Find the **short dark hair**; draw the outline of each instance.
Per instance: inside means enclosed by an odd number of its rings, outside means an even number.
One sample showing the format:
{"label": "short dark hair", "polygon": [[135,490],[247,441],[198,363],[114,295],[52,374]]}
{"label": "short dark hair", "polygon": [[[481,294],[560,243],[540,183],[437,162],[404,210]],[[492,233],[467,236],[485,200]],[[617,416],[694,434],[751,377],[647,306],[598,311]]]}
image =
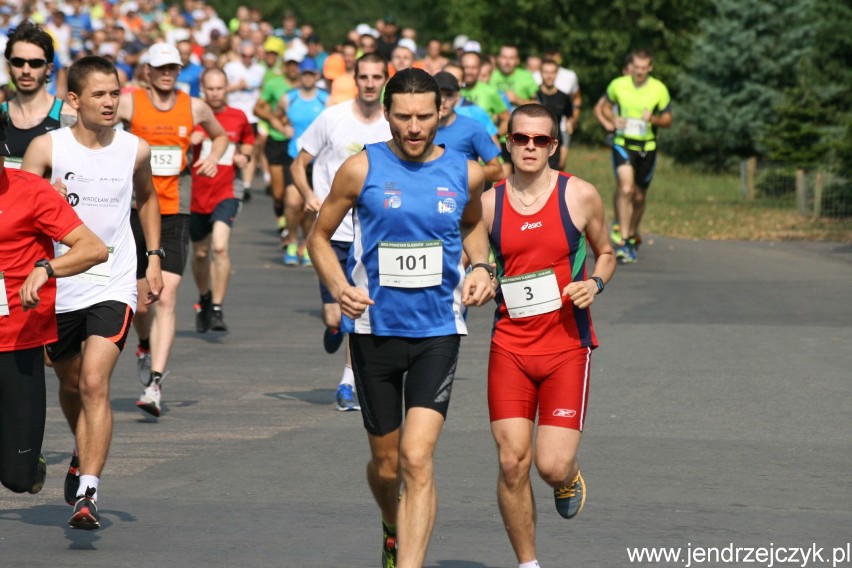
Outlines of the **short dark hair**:
{"label": "short dark hair", "polygon": [[83,57],[76,61],[70,66],[67,77],[67,90],[77,95],[81,95],[88,77],[93,73],[98,72],[108,75],[113,74],[120,85],[120,79],[115,65],[110,61],[104,57],[93,55]]}
{"label": "short dark hair", "polygon": [[[52,37],[37,24],[27,20],[18,25],[15,29],[9,31],[4,55],[7,60],[11,58],[14,44],[18,42],[24,42],[33,44],[41,48],[45,54],[45,58],[49,67],[54,61],[55,52]],[[51,73],[48,69],[45,79],[45,83],[49,83],[51,79]]]}
{"label": "short dark hair", "polygon": [[548,58],[547,58],[542,61],[541,66],[542,68],[546,65],[551,65],[556,66],[558,70],[559,65],[555,60]]}
{"label": "short dark hair", "polygon": [[558,121],[553,112],[543,105],[536,103],[531,103],[516,107],[509,117],[508,130],[510,134],[514,132],[513,128],[513,124],[516,117],[521,115],[533,118],[549,118],[552,124],[550,134],[551,138],[556,138],[558,135]]}
{"label": "short dark hair", "polygon": [[434,93],[435,99],[436,109],[439,109],[441,105],[441,93],[439,85],[433,76],[424,70],[417,68],[410,68],[398,72],[389,80],[386,86],[383,100],[383,104],[386,111],[390,112],[393,94],[409,94]]}
{"label": "short dark hair", "polygon": [[632,63],[636,58],[643,59],[647,59],[653,61],[653,56],[651,50],[647,48],[641,47],[632,51],[630,55],[630,62]]}
{"label": "short dark hair", "polygon": [[372,63],[382,63],[383,67],[383,73],[386,79],[388,77],[388,73],[387,60],[382,56],[376,52],[365,54],[356,60],[355,67],[354,67],[356,78],[358,74],[361,62]]}

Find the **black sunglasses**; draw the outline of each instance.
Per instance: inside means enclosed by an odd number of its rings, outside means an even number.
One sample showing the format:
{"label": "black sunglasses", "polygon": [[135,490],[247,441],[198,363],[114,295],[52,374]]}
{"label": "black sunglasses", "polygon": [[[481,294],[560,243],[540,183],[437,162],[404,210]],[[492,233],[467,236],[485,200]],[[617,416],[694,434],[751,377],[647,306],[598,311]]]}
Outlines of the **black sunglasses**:
{"label": "black sunglasses", "polygon": [[543,148],[551,144],[555,140],[551,137],[546,135],[529,135],[521,133],[513,133],[508,135],[508,138],[515,144],[522,147],[526,147],[531,139],[535,147]]}
{"label": "black sunglasses", "polygon": [[22,68],[26,65],[28,65],[33,69],[38,69],[44,67],[48,62],[44,59],[28,59],[17,57],[13,57],[8,59],[9,63],[16,68]]}

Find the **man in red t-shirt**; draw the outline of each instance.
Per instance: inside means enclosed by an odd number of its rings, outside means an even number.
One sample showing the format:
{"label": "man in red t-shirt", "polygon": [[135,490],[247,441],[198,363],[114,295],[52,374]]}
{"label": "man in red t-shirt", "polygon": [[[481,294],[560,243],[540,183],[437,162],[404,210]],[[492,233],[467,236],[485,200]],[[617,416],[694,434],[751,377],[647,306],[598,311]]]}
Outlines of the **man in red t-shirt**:
{"label": "man in red t-shirt", "polygon": [[[218,68],[209,68],[201,75],[201,89],[216,118],[226,131],[229,143],[228,149],[219,161],[217,174],[212,178],[193,173],[189,226],[190,237],[193,247],[192,270],[195,282],[199,292],[199,300],[196,306],[196,329],[198,333],[204,333],[211,329],[215,331],[228,331],[223,318],[222,305],[227,289],[231,268],[229,253],[229,240],[233,223],[240,209],[241,199],[234,190],[243,191],[242,179],[235,175],[235,168],[245,168],[249,162],[255,138],[252,127],[243,111],[226,105],[228,81],[224,72]],[[204,158],[210,151],[212,144],[204,129],[197,126],[191,137],[196,159]]]}
{"label": "man in red t-shirt", "polygon": [[[44,368],[44,345],[57,340],[57,327],[54,309],[56,290],[55,277],[72,276],[108,259],[108,252],[104,243],[86,227],[63,197],[46,181],[28,172],[5,169],[4,160],[9,154],[5,132],[7,116],[3,114],[0,118],[0,233],[0,378],[0,483],[14,492],[38,493],[43,486],[46,473],[46,462],[41,454],[46,412],[46,398]],[[70,247],[66,254],[54,260],[53,239]]]}

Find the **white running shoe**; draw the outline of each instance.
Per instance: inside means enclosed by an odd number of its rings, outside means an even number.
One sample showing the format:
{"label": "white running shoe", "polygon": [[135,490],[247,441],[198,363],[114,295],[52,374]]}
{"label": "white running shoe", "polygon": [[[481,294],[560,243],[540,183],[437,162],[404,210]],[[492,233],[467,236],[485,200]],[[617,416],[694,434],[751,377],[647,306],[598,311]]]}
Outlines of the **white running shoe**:
{"label": "white running shoe", "polygon": [[136,403],[136,405],[139,409],[156,417],[161,416],[161,388],[160,384],[155,382],[148,386],[146,386],[140,398]]}

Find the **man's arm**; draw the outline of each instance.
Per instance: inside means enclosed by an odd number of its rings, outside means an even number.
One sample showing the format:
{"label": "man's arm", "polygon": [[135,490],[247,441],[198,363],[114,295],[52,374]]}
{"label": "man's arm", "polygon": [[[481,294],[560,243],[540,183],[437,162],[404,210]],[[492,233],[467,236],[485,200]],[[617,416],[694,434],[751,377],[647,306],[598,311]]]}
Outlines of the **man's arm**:
{"label": "man's arm", "polygon": [[[609,282],[613,275],[616,267],[616,261],[605,223],[603,203],[597,190],[592,184],[573,176],[569,181],[572,186],[566,193],[566,202],[572,212],[572,219],[576,218],[577,227],[584,232],[587,241],[595,256],[595,266],[592,276],[600,277],[604,283]],[[582,309],[591,305],[598,292],[596,283],[591,277],[587,280],[569,283],[562,291],[563,297],[568,296],[575,306]]]}
{"label": "man's arm", "polygon": [[[108,261],[108,250],[102,241],[89,229],[85,225],[80,224],[59,241],[69,247],[68,251],[59,257],[49,261],[55,277],[66,277],[81,273],[95,265]],[[26,310],[34,308],[39,304],[39,290],[48,280],[48,275],[46,269],[36,266],[30,273],[20,289],[19,294],[23,309]]]}
{"label": "man's arm", "polygon": [[[489,255],[489,248],[487,232],[482,213],[483,211],[481,199],[484,182],[484,175],[481,167],[476,162],[468,161],[468,184],[469,200],[462,214],[460,225],[463,249],[472,266],[488,263]],[[480,306],[492,299],[494,295],[496,284],[487,270],[480,268],[473,268],[465,279],[462,291],[462,301],[464,305],[469,306],[473,305]]]}
{"label": "man's arm", "polygon": [[666,111],[659,115],[655,115],[649,111],[645,111],[647,114],[647,119],[645,113],[643,113],[643,118],[652,125],[659,128],[668,128],[672,126],[673,122],[673,117],[671,111]]}
{"label": "man's arm", "polygon": [[503,174],[502,165],[498,156],[485,163],[482,167],[485,181],[492,182],[498,181],[504,177]]}
{"label": "man's arm", "polygon": [[303,198],[305,205],[305,211],[310,212],[318,212],[322,203],[313,191],[307,178],[307,167],[314,158],[310,153],[302,149],[294,160],[290,168],[294,184]]}
{"label": "man's arm", "polygon": [[594,115],[607,132],[614,132],[616,128],[614,122],[614,118],[612,110],[612,105],[607,99],[606,95],[602,95],[594,107]]}
{"label": "man's arm", "polygon": [[[161,219],[158,196],[154,187],[152,179],[150,145],[140,138],[135,165],[133,181],[139,217],[146,243],[146,250],[155,250],[161,247]],[[145,305],[149,305],[157,300],[163,288],[163,283],[161,269],[161,257],[152,254],[148,259],[148,265],[146,271],[146,278],[149,290],[144,301]]]}
{"label": "man's arm", "polygon": [[498,136],[503,136],[507,134],[510,115],[507,109],[495,115],[498,131]]}
{"label": "man's arm", "polygon": [[579,86],[573,93],[568,95],[571,97],[573,106],[572,111],[572,116],[570,117],[570,121],[572,124],[572,133],[576,130],[579,123],[579,118],[581,110],[582,98],[581,92]]}
{"label": "man's arm", "polygon": [[329,195],[320,209],[319,214],[307,239],[307,247],[315,269],[319,276],[341,307],[342,312],[348,317],[356,320],[374,302],[370,299],[367,291],[350,285],[329,242],[332,236],[349,211],[355,204],[361,191],[368,172],[369,165],[365,151],[347,159],[335,175]]}
{"label": "man's arm", "polygon": [[254,115],[260,119],[267,121],[273,129],[284,134],[285,137],[290,138],[293,134],[293,130],[286,115],[282,116],[277,116],[273,111],[268,101],[261,98],[256,102],[253,111]]}
{"label": "man's arm", "polygon": [[[44,178],[49,181],[52,174],[52,137],[48,134],[44,134],[35,138],[28,146],[22,161],[21,169],[27,171]],[[53,187],[65,198],[67,194],[67,188],[64,182],[60,177],[52,181]]]}
{"label": "man's arm", "polygon": [[218,162],[227,149],[229,143],[226,132],[214,115],[211,108],[202,99],[191,98],[193,122],[202,126],[212,140],[211,153],[203,159],[197,160],[193,165],[197,174],[214,177],[218,171]]}

